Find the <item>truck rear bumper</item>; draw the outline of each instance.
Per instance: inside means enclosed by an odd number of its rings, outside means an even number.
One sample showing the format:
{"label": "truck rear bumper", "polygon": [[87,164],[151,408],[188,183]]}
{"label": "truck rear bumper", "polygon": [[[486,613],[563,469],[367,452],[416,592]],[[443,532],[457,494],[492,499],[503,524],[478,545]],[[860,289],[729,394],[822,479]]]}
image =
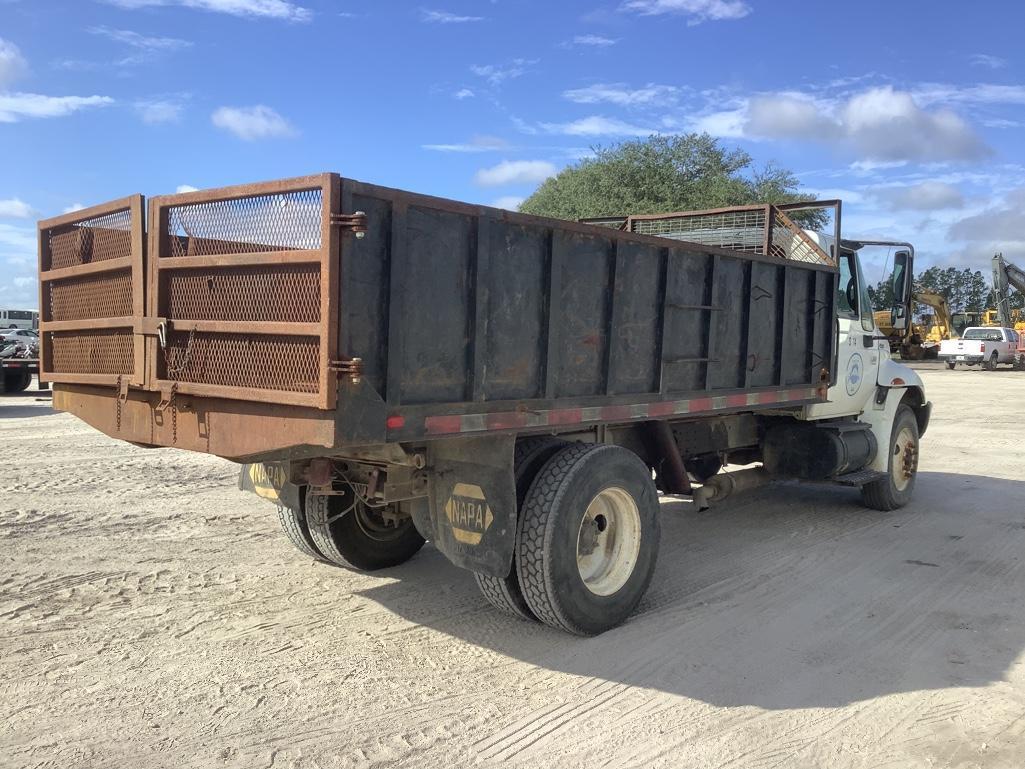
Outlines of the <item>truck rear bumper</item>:
{"label": "truck rear bumper", "polygon": [[71,413],[109,436],[148,447],[171,447],[213,454],[233,460],[298,458],[321,455],[336,443],[335,412],[316,409],[257,402],[178,395],[170,404],[161,404],[161,394],[131,389],[122,401],[107,387],[59,384],[54,387],[53,408]]}
{"label": "truck rear bumper", "polygon": [[976,365],[982,363],[985,357],[981,355],[963,354],[940,354],[938,357],[942,360],[949,361],[953,361],[970,365]]}

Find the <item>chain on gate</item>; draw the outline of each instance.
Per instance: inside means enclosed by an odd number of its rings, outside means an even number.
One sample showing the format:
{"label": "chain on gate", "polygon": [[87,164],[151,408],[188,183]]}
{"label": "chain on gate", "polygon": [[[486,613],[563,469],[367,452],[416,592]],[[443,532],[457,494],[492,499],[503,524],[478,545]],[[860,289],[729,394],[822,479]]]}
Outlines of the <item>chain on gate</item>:
{"label": "chain on gate", "polygon": [[177,413],[176,398],[180,376],[185,373],[190,362],[195,334],[195,327],[190,329],[184,352],[179,363],[172,365],[171,356],[168,351],[166,326],[161,325],[159,338],[164,361],[165,373],[166,378],[172,381],[168,397],[160,405],[161,410],[171,408],[172,432],[172,443],[177,444]]}

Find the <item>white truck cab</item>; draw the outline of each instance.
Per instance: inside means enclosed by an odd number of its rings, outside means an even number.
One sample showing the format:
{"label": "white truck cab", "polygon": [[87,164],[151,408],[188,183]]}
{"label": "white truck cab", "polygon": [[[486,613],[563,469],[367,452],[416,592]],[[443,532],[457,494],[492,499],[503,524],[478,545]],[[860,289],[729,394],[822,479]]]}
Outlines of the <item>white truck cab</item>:
{"label": "white truck cab", "polygon": [[[870,426],[879,446],[889,446],[898,408],[905,403],[913,409],[917,419],[919,435],[925,434],[932,406],[926,398],[924,385],[919,375],[907,365],[891,359],[888,339],[875,324],[872,305],[859,256],[860,249],[871,246],[900,248],[895,254],[892,282],[894,305],[890,312],[893,328],[901,328],[910,321],[914,248],[910,243],[897,241],[855,240],[842,239],[840,246],[836,309],[837,345],[835,383],[829,388],[827,402],[804,407],[804,417],[808,422],[851,417]],[[888,452],[879,450],[867,468],[880,472],[889,472],[891,459]],[[805,231],[821,248],[831,253],[835,251],[835,238],[821,233]]]}

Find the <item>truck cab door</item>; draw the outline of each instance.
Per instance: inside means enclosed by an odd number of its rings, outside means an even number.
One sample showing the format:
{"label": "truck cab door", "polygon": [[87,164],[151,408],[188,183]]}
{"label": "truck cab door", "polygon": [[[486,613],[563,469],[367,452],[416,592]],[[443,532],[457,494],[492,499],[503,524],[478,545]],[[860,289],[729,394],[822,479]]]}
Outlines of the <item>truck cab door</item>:
{"label": "truck cab door", "polygon": [[839,261],[839,279],[836,298],[837,326],[836,383],[828,390],[828,402],[807,407],[807,418],[814,419],[854,415],[864,410],[873,394],[881,358],[889,355],[889,343],[878,331],[874,322],[871,303],[855,251],[842,251]]}

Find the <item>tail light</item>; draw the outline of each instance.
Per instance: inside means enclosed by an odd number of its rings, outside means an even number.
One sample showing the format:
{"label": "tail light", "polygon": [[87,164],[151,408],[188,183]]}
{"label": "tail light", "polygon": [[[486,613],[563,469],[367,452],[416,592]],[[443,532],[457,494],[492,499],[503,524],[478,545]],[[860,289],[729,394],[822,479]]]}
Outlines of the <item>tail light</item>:
{"label": "tail light", "polygon": [[980,346],[980,351],[981,353],[985,353],[986,351],[986,347],[985,343],[982,343]]}

